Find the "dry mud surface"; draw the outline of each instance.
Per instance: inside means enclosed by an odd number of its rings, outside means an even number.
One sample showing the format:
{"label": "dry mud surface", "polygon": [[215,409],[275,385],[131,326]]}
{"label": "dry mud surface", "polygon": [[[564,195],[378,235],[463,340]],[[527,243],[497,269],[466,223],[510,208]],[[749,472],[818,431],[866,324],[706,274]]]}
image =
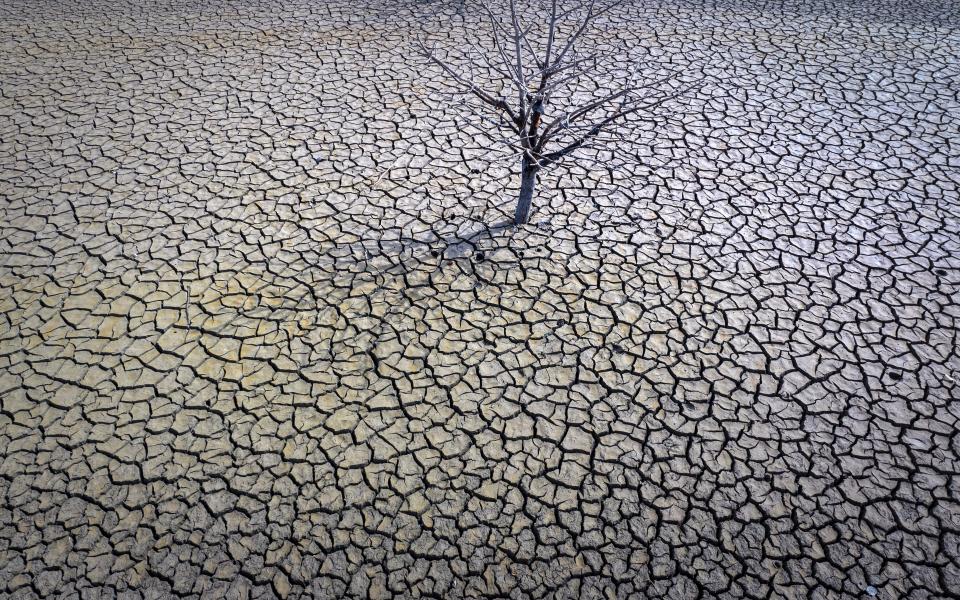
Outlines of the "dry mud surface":
{"label": "dry mud surface", "polygon": [[481,598],[944,598],[960,589],[960,195],[960,16],[955,2],[633,2],[619,37],[652,48],[656,69],[680,69],[679,81],[701,83],[631,128],[632,145],[592,166],[560,168],[546,177],[528,228],[492,228],[512,213],[517,182],[480,130],[453,127],[455,115],[440,99],[445,79],[413,57],[413,36],[427,22],[448,45],[477,29],[428,2],[7,2],[0,4],[0,592],[2,598]]}

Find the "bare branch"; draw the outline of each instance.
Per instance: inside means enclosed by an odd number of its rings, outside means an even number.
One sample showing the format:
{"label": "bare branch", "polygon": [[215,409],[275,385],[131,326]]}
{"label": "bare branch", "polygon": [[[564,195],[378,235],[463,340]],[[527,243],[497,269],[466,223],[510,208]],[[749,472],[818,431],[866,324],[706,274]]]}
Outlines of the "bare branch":
{"label": "bare branch", "polygon": [[593,124],[587,132],[575,141],[560,149],[543,156],[542,164],[548,166],[560,160],[582,146],[589,140],[597,136],[607,126],[637,112],[651,109],[661,105],[667,101],[675,98],[696,86],[689,86],[675,93],[648,104],[636,105],[618,111]]}
{"label": "bare branch", "polygon": [[520,122],[504,99],[500,98],[496,98],[481,89],[474,83],[462,77],[451,67],[444,61],[438,57],[429,49],[425,45],[421,43],[421,50],[424,51],[428,59],[442,69],[462,86],[466,87],[468,91],[484,102],[493,107],[506,113],[518,131],[521,126]]}

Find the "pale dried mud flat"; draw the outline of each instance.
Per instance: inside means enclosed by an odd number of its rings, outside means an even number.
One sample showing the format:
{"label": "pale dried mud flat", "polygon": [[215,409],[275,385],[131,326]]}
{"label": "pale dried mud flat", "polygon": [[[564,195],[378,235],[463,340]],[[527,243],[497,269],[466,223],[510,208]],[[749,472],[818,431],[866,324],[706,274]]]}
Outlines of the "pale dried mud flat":
{"label": "pale dried mud flat", "polygon": [[493,598],[945,598],[960,589],[960,350],[960,16],[953,2],[633,2],[621,34],[655,49],[660,62],[703,84],[663,109],[659,121],[636,123],[635,145],[592,170],[574,166],[548,176],[530,227],[484,230],[511,215],[516,178],[490,158],[490,140],[477,130],[459,130],[438,97],[445,81],[414,58],[411,43],[421,23],[437,22],[451,44],[475,25],[435,14],[439,2],[5,2],[0,8],[0,592],[3,598]]}

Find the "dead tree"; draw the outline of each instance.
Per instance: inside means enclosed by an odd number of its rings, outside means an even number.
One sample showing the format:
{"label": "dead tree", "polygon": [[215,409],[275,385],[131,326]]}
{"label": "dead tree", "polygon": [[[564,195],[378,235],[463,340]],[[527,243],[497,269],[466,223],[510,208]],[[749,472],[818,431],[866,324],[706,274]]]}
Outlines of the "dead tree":
{"label": "dead tree", "polygon": [[440,50],[437,45],[420,42],[419,47],[424,56],[457,83],[465,97],[473,99],[481,120],[501,132],[499,139],[520,156],[521,182],[514,220],[515,224],[527,223],[539,172],[559,163],[581,148],[601,144],[614,127],[636,113],[645,113],[678,94],[659,91],[659,87],[673,77],[651,82],[644,80],[644,61],[637,57],[637,50],[618,46],[617,34],[602,36],[604,22],[609,26],[613,10],[623,4],[625,0],[507,0],[509,7],[495,7],[490,0],[477,0],[487,31],[473,35],[483,41],[465,41],[461,52]]}

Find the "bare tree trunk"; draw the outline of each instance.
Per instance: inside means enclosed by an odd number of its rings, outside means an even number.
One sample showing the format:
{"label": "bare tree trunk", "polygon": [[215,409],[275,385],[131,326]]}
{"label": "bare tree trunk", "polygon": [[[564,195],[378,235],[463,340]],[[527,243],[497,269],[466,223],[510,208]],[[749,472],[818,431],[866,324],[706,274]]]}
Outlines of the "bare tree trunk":
{"label": "bare tree trunk", "polygon": [[521,186],[514,221],[517,225],[524,224],[528,222],[532,199],[537,177],[538,167],[534,164],[525,156],[522,161]]}
{"label": "bare tree trunk", "polygon": [[440,50],[419,40],[418,44],[421,54],[455,83],[457,106],[479,111],[481,104],[494,115],[479,114],[480,121],[494,128],[494,137],[522,156],[521,182],[514,220],[515,225],[528,223],[539,171],[563,161],[567,157],[585,159],[574,155],[578,149],[595,148],[608,141],[603,135],[635,113],[648,112],[687,90],[650,96],[648,87],[671,80],[679,72],[659,81],[647,83],[647,61],[633,58],[645,48],[608,46],[605,27],[594,27],[596,22],[630,0],[476,0],[492,39],[487,44],[467,40],[464,51]]}

